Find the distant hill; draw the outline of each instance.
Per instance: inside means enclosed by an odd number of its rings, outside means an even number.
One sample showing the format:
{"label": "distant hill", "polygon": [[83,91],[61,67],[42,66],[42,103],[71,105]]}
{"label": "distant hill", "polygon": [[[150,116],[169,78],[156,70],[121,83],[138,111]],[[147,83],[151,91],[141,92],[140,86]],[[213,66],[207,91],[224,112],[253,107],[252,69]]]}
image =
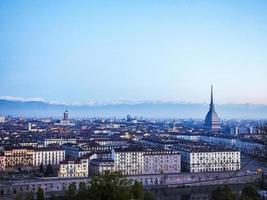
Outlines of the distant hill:
{"label": "distant hill", "polygon": [[[0,102],[0,115],[6,115],[30,117],[61,117],[66,108],[70,113],[70,117],[76,118],[99,117],[124,117],[128,114],[134,116],[149,118],[192,118],[203,119],[208,111],[209,105],[205,104],[181,103],[148,102],[132,103],[101,104],[79,105],[69,105],[48,103],[43,101],[23,101],[5,100],[3,98]],[[225,104],[221,105],[216,105],[216,110],[220,117],[224,119],[234,118],[245,119],[267,119],[267,105],[241,104]]]}

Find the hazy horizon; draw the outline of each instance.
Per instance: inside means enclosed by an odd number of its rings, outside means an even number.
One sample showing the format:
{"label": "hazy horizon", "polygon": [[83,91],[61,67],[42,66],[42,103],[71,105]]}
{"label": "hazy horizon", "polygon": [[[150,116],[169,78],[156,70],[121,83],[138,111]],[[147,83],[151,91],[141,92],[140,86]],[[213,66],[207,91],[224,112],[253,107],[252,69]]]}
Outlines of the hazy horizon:
{"label": "hazy horizon", "polygon": [[[73,105],[59,104],[51,104],[41,101],[20,101],[0,100],[0,115],[7,115],[29,117],[62,117],[64,111],[68,109],[71,117],[76,118],[82,118],[101,117],[107,118],[114,117],[118,117],[122,118],[129,114],[133,116],[148,118],[167,119],[173,118],[178,119],[204,119],[205,116],[209,108],[209,104],[202,104],[162,102],[145,102],[131,103],[123,102],[100,104]],[[267,105],[239,104],[216,104],[215,107],[218,114],[221,119],[267,119]]]}
{"label": "hazy horizon", "polygon": [[[105,99],[97,100],[77,101],[70,101],[72,102],[64,101],[51,101],[47,99],[39,97],[32,97],[26,98],[22,97],[10,96],[0,96],[0,100],[4,100],[18,102],[42,102],[50,104],[61,105],[79,106],[88,105],[106,105],[127,104],[131,105],[147,103],[158,104],[162,104],[160,103],[167,104],[198,104],[209,105],[210,103],[210,97],[208,102],[194,102],[174,100],[175,101],[167,100],[130,100],[121,98],[119,99]],[[260,105],[267,106],[267,103],[248,103],[250,102],[244,103],[234,103],[230,102],[224,103],[217,103],[215,100],[215,105]]]}

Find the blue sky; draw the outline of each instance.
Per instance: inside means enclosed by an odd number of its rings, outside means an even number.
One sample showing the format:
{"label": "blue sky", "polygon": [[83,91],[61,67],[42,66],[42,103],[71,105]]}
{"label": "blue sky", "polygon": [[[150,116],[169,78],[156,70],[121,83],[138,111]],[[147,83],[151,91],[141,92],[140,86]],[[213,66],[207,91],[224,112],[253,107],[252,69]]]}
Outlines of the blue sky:
{"label": "blue sky", "polygon": [[267,94],[266,90],[267,82],[267,1],[238,0],[234,1],[213,1],[182,0],[110,1],[91,0],[77,1],[17,1],[1,0],[0,5],[0,96],[39,97],[51,101],[80,102],[124,99],[133,101],[140,100],[152,100],[186,102],[208,103],[210,84],[213,83],[215,91],[215,102],[220,103],[256,103],[267,104]]}

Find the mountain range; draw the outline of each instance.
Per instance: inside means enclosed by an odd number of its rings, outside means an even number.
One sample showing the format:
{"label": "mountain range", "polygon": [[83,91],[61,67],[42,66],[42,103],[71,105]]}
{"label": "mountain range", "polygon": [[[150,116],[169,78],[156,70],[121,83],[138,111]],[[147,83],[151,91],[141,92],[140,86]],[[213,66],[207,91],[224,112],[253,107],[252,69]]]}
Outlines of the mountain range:
{"label": "mountain range", "polygon": [[[102,103],[79,104],[75,105],[67,104],[51,103],[39,100],[28,100],[30,101],[14,100],[0,99],[0,115],[5,115],[29,117],[51,117],[58,118],[62,117],[64,111],[68,108],[71,118],[109,117],[126,117],[128,114],[132,116],[148,118],[162,118],[166,119],[169,118],[200,119],[204,118],[209,108],[209,104],[186,103],[164,102],[135,102],[129,103],[125,102],[107,103],[100,104]],[[216,111],[221,119],[267,119],[267,105],[247,104],[218,104],[216,107]]]}

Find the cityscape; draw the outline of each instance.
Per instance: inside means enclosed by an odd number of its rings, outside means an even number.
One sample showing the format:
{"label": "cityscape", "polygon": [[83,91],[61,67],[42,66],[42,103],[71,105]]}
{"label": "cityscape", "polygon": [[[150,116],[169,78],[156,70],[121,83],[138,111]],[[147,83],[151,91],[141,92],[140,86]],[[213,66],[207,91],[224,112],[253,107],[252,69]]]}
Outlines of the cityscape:
{"label": "cityscape", "polygon": [[[5,116],[1,116],[1,144],[0,169],[3,174],[0,187],[1,198],[10,198],[19,194],[30,192],[36,193],[39,187],[43,188],[47,198],[52,194],[62,195],[68,185],[74,183],[78,186],[83,182],[88,183],[92,177],[101,175],[107,172],[119,172],[131,180],[140,182],[146,188],[152,189],[165,187],[169,188],[185,186],[202,186],[219,185],[224,183],[231,184],[243,184],[260,179],[262,174],[267,168],[265,160],[267,155],[266,134],[264,127],[264,121],[246,120],[237,120],[221,121],[215,110],[213,87],[211,87],[210,107],[206,116],[203,116],[203,120],[154,120],[134,118],[129,115],[121,119],[85,119],[81,120],[71,119],[71,111],[65,110],[60,119],[46,118],[29,118]],[[209,198],[209,193],[194,194],[189,198]]]}
{"label": "cityscape", "polygon": [[232,1],[209,1],[159,1],[137,2],[101,1],[54,1],[4,1],[0,2],[0,43],[0,75],[0,200],[183,200],[267,200],[267,134],[266,57],[264,53],[267,49],[265,2]]}

